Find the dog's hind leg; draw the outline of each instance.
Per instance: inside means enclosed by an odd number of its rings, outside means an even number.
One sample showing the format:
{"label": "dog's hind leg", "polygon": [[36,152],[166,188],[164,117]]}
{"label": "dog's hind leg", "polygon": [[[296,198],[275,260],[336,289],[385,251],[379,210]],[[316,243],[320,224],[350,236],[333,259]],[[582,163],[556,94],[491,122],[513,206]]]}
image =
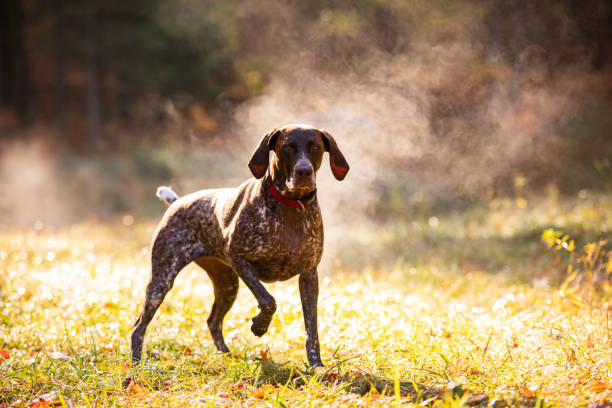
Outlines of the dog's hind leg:
{"label": "dog's hind leg", "polygon": [[207,272],[213,284],[215,298],[210,315],[207,322],[214,344],[219,351],[228,354],[229,350],[225,343],[222,332],[223,319],[232,306],[237,296],[239,285],[238,276],[232,268],[212,258],[201,258],[195,261],[200,266]]}
{"label": "dog's hind leg", "polygon": [[141,313],[134,325],[131,336],[132,364],[137,365],[141,359],[144,336],[148,325],[168,292],[172,288],[175,279],[181,269],[194,260],[204,256],[209,256],[210,252],[186,229],[182,221],[175,217],[169,219],[168,223],[158,231],[153,243],[151,256],[152,264],[152,272],[150,281],[147,285],[145,303]]}

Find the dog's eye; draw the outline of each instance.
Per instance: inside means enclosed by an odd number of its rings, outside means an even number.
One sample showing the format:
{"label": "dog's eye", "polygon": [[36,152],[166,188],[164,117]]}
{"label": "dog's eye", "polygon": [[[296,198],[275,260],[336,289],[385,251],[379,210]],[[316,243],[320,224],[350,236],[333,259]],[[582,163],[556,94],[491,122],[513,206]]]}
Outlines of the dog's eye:
{"label": "dog's eye", "polygon": [[281,149],[286,152],[293,152],[294,148],[295,147],[291,144],[286,144],[282,145]]}
{"label": "dog's eye", "polygon": [[318,152],[320,149],[321,148],[317,145],[313,145],[311,149],[312,152]]}

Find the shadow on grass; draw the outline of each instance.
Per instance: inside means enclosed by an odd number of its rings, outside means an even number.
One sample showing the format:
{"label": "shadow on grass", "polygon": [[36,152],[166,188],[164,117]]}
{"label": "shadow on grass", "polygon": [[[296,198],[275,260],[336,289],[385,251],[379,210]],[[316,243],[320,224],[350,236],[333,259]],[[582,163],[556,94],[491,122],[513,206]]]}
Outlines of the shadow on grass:
{"label": "shadow on grass", "polygon": [[463,389],[461,385],[451,383],[447,386],[432,386],[399,379],[391,379],[358,370],[350,370],[343,373],[338,372],[337,365],[326,368],[312,368],[308,367],[301,369],[294,366],[289,367],[287,363],[279,363],[267,358],[258,358],[258,368],[254,371],[256,375],[247,382],[256,389],[267,386],[280,387],[286,387],[298,390],[306,390],[316,384],[332,387],[345,393],[374,400],[381,396],[394,396],[397,391],[402,398],[408,399],[411,403],[420,403],[427,406],[438,400],[459,399],[465,396],[464,402],[470,406],[487,406],[489,400],[487,394],[471,394]]}
{"label": "shadow on grass", "polygon": [[133,368],[130,375],[123,382],[123,390],[129,393],[142,387],[158,391],[191,390],[194,385],[192,381],[181,382],[181,378],[199,378],[198,383],[220,380],[219,384],[224,384],[222,394],[239,400],[251,398],[264,399],[278,397],[278,390],[283,389],[300,394],[311,395],[313,391],[319,396],[327,392],[332,399],[338,397],[351,399],[362,398],[367,402],[387,402],[391,403],[398,392],[403,404],[410,403],[425,407],[434,406],[445,406],[449,402],[457,403],[461,406],[478,407],[525,407],[544,406],[544,401],[533,395],[527,396],[517,390],[509,392],[502,396],[485,391],[472,390],[450,380],[434,381],[430,384],[374,374],[355,368],[345,369],[341,367],[346,360],[329,364],[323,368],[299,367],[291,362],[277,363],[266,354],[257,356],[237,355],[223,355],[219,354],[175,360],[169,365],[156,358]]}
{"label": "shadow on grass", "polygon": [[513,395],[506,398],[497,397],[491,398],[486,392],[478,392],[467,389],[462,385],[450,381],[442,385],[431,385],[376,375],[359,370],[352,370],[342,373],[337,373],[336,366],[330,368],[313,370],[308,368],[303,371],[287,367],[287,364],[280,364],[265,358],[261,363],[261,370],[252,385],[258,387],[267,384],[278,387],[283,386],[293,387],[298,390],[308,388],[313,382],[323,384],[327,386],[341,388],[344,393],[353,394],[363,397],[367,397],[369,401],[373,401],[382,396],[388,397],[395,396],[397,391],[401,397],[411,403],[423,406],[433,406],[442,401],[460,401],[462,406],[477,407],[532,407],[544,403],[534,396]]}
{"label": "shadow on grass", "polygon": [[[341,390],[344,394],[352,394],[356,397],[366,397],[371,403],[381,397],[392,397],[399,393],[400,397],[406,401],[424,406],[432,406],[442,401],[461,401],[462,406],[479,407],[508,407],[512,406],[525,407],[534,407],[538,402],[535,397],[524,397],[507,399],[497,398],[491,399],[487,393],[477,392],[467,389],[462,385],[450,381],[442,385],[432,385],[399,379],[393,379],[359,370],[351,370],[341,373],[337,365],[332,365],[328,368],[308,368],[300,369],[294,366],[289,367],[287,363],[278,363],[268,358],[258,358],[259,365],[257,369],[252,372],[256,375],[245,381],[255,389],[263,388],[267,386],[292,388],[298,391],[302,390],[306,391],[316,383]],[[233,360],[245,360],[235,356]]]}

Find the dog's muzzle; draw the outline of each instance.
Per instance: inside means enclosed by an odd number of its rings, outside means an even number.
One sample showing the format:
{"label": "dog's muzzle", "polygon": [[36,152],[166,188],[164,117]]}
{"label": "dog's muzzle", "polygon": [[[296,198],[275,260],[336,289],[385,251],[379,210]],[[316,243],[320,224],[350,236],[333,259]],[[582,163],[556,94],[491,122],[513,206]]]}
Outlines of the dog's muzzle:
{"label": "dog's muzzle", "polygon": [[312,164],[307,160],[301,160],[296,163],[291,176],[288,182],[288,188],[292,191],[299,191],[307,193],[315,189],[316,185],[315,173]]}

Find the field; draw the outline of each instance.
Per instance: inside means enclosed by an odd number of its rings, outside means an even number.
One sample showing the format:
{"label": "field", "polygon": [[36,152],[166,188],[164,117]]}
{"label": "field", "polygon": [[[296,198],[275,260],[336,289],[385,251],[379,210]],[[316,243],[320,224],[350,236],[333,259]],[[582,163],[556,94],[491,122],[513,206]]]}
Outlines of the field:
{"label": "field", "polygon": [[[256,313],[256,301],[243,285],[223,329],[232,356],[216,353],[205,323],[212,304],[212,288],[204,272],[192,265],[184,270],[146,333],[144,362],[138,369],[130,369],[128,336],[139,309],[149,273],[148,244],[155,222],[125,218],[106,223],[90,222],[59,230],[6,230],[0,236],[0,406],[46,407],[111,406],[401,406],[575,406],[608,407],[612,396],[611,330],[607,294],[561,288],[569,254],[548,249],[540,241],[541,232],[550,227],[570,233],[578,248],[595,239],[605,237],[612,226],[612,196],[583,192],[580,197],[560,199],[553,194],[548,197],[492,200],[467,210],[352,230],[357,242],[348,242],[320,276],[319,327],[325,369],[314,371],[307,366],[303,346],[305,338],[296,279],[268,286],[279,306],[269,332],[260,339],[249,332],[249,321]],[[121,383],[128,377],[135,379],[126,390]]]}

